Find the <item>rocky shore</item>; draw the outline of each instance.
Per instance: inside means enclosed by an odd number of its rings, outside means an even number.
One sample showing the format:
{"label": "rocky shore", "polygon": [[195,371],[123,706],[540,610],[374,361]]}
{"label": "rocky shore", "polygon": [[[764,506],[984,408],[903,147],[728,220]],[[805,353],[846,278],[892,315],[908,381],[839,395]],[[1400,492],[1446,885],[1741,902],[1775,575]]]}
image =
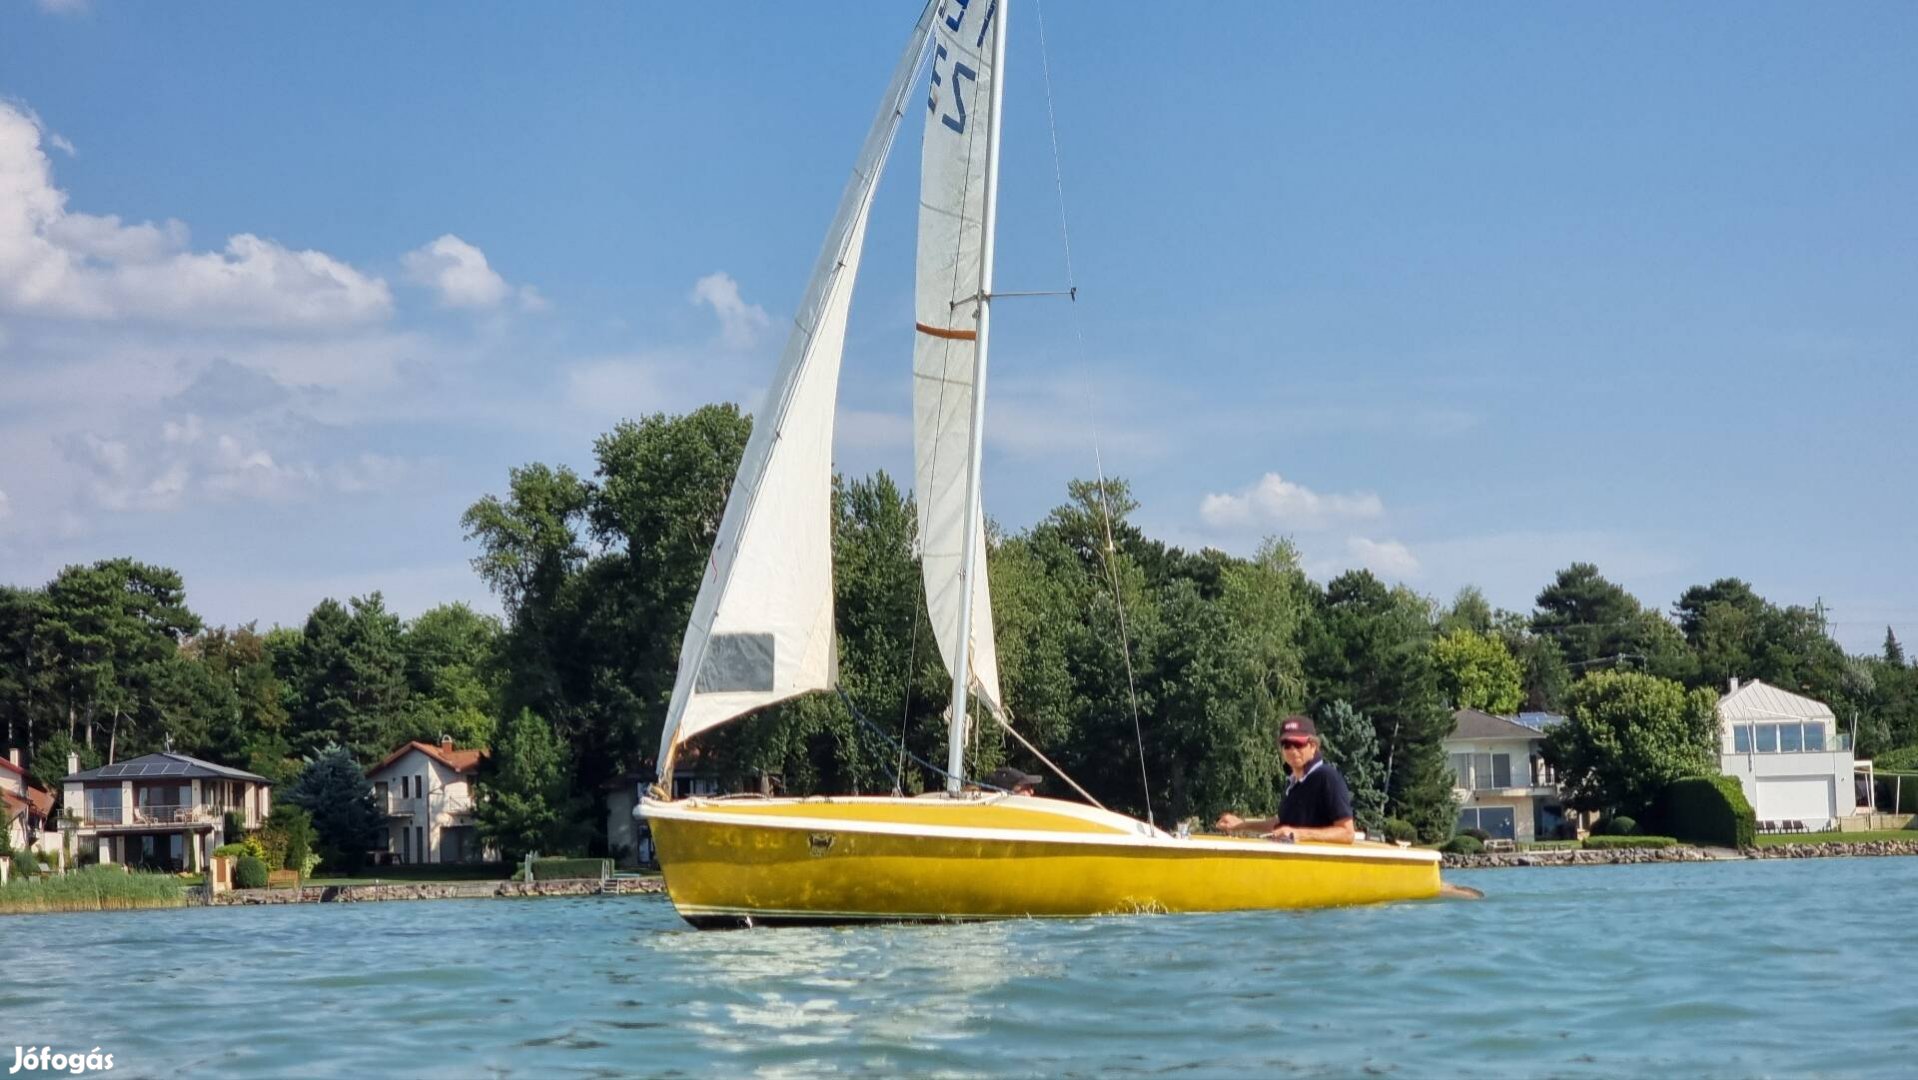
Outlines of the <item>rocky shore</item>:
{"label": "rocky shore", "polygon": [[1918,837],[1910,840],[1835,841],[1755,847],[1740,850],[1683,846],[1658,849],[1556,849],[1516,852],[1483,853],[1474,855],[1447,854],[1442,857],[1444,867],[1463,869],[1720,861],[1730,859],[1777,859],[1904,856],[1918,855]]}
{"label": "rocky shore", "polygon": [[1761,859],[1898,856],[1918,855],[1918,838],[1910,840],[1880,840],[1857,842],[1829,842],[1786,844],[1749,849],[1743,853],[1748,857]]}
{"label": "rocky shore", "polygon": [[1442,864],[1448,868],[1471,869],[1509,867],[1638,864],[1653,863],[1715,861],[1727,857],[1704,848],[1680,846],[1655,849],[1607,849],[1587,850],[1578,848],[1472,854],[1444,854]]}
{"label": "rocky shore", "polygon": [[[223,892],[209,901],[214,906],[246,906],[303,903],[347,903],[415,900],[652,894],[665,892],[663,882],[659,877],[637,877],[633,878],[581,879],[534,882],[505,881],[392,883],[373,885],[309,885],[298,888],[239,890]],[[202,905],[210,903],[202,889],[190,890],[191,902]]]}

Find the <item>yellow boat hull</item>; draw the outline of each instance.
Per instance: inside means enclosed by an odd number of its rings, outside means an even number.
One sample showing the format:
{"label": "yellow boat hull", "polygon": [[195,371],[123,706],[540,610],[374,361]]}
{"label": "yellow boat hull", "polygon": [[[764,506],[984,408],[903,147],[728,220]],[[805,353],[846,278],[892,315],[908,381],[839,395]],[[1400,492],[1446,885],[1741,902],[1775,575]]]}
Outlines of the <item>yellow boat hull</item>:
{"label": "yellow boat hull", "polygon": [[1434,897],[1441,886],[1437,853],[1382,844],[1286,844],[1260,839],[1208,836],[1176,837],[1126,817],[1070,803],[1032,797],[989,795],[960,798],[863,798],[643,801],[638,811],[650,824],[668,892],[680,915],[697,926],[892,920],[957,920],[1325,907]]}

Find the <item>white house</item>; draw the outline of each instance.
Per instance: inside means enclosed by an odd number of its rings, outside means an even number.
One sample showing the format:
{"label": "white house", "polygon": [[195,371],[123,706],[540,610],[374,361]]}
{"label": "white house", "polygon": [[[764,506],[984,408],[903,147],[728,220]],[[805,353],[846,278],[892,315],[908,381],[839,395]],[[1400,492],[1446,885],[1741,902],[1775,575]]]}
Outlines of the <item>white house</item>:
{"label": "white house", "polygon": [[1455,730],[1442,744],[1455,776],[1455,794],[1460,807],[1457,829],[1479,828],[1495,839],[1526,841],[1550,838],[1566,818],[1555,776],[1543,760],[1544,725],[1533,726],[1468,708],[1454,712]]}
{"label": "white house", "polygon": [[451,863],[481,861],[486,855],[473,818],[474,798],[472,781],[486,752],[478,749],[456,750],[451,737],[443,737],[437,745],[413,740],[402,746],[366,773],[374,785],[376,801],[386,815],[388,830],[387,850],[402,863]]}
{"label": "white house", "polygon": [[1721,741],[1721,772],[1738,779],[1762,829],[1765,822],[1802,822],[1808,830],[1838,828],[1839,819],[1870,811],[1868,782],[1864,787],[1867,796],[1861,801],[1856,776],[1869,773],[1870,763],[1854,761],[1849,736],[1838,732],[1835,716],[1826,704],[1755,680],[1742,684],[1735,678],[1717,706]]}

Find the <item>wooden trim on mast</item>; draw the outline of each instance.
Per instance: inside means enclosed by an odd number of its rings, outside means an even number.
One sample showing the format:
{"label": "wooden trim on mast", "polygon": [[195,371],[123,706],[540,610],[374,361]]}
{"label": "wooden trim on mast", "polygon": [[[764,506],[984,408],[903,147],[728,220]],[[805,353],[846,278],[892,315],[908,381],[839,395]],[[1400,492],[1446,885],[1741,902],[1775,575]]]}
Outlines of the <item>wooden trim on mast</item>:
{"label": "wooden trim on mast", "polygon": [[937,328],[923,323],[916,323],[915,327],[918,332],[941,339],[970,341],[977,340],[978,334],[976,330]]}

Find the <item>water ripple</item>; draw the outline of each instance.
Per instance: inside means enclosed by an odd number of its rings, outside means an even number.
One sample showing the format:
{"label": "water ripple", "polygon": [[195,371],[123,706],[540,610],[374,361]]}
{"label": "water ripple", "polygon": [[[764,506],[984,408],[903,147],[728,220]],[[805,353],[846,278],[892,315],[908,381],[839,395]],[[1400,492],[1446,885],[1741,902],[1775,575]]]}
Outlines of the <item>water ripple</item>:
{"label": "water ripple", "polygon": [[304,906],[20,917],[0,920],[8,977],[0,988],[0,1044],[111,1049],[119,1072],[133,1076],[597,1076],[1391,1076],[1395,1077],[1904,1076],[1918,1051],[1918,1011],[1904,994],[1918,947],[1899,927],[1895,900],[1918,889],[1918,858],[1513,870],[1458,875],[1488,899],[1316,912],[706,933],[687,930],[665,903],[647,897]]}

